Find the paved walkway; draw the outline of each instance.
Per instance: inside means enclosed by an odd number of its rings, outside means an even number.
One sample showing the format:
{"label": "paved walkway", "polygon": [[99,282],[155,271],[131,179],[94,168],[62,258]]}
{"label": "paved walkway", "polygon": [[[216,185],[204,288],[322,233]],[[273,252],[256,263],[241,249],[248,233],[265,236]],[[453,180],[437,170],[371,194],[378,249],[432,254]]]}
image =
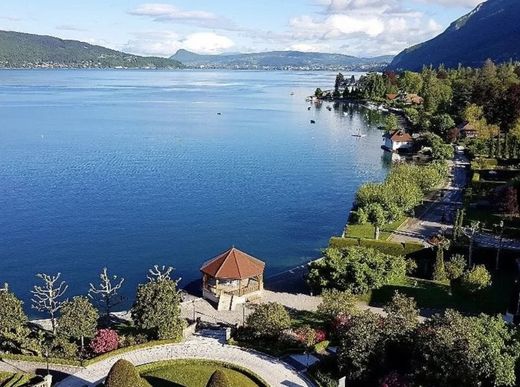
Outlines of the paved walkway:
{"label": "paved walkway", "polygon": [[389,240],[396,242],[412,242],[425,243],[432,236],[441,233],[443,229],[448,230],[452,228],[455,217],[456,210],[462,207],[463,203],[463,190],[467,184],[467,167],[469,164],[468,160],[464,154],[457,153],[453,161],[453,178],[443,190],[441,196],[429,204],[425,205],[421,213],[415,218],[410,218],[390,236]]}
{"label": "paved walkway", "polygon": [[236,364],[250,370],[260,376],[272,386],[305,387],[314,387],[315,385],[306,378],[298,373],[289,365],[275,358],[253,351],[246,350],[225,344],[222,331],[204,331],[191,337],[183,343],[163,345],[147,349],[138,350],[115,356],[87,367],[58,383],[55,387],[92,387],[102,382],[115,362],[120,359],[128,360],[136,366],[164,360],[181,359],[200,359],[221,361]]}

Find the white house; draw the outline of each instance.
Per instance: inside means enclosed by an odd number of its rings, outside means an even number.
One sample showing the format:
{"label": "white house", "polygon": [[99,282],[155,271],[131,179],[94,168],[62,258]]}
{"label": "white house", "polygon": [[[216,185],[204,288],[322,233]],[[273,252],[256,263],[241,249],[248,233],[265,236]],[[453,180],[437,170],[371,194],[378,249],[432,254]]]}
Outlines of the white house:
{"label": "white house", "polygon": [[393,132],[386,133],[383,137],[385,141],[383,148],[384,149],[391,152],[408,151],[412,149],[414,144],[414,141],[411,135],[401,130],[397,130]]}

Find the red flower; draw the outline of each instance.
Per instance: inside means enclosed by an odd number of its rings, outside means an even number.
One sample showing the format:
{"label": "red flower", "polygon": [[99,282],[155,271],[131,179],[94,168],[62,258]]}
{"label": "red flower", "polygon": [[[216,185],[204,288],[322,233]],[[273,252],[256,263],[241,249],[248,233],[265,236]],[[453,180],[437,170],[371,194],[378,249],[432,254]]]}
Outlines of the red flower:
{"label": "red flower", "polygon": [[117,332],[113,330],[109,329],[98,329],[96,336],[92,340],[90,344],[91,350],[96,354],[101,354],[112,351],[118,348],[119,344],[119,338]]}

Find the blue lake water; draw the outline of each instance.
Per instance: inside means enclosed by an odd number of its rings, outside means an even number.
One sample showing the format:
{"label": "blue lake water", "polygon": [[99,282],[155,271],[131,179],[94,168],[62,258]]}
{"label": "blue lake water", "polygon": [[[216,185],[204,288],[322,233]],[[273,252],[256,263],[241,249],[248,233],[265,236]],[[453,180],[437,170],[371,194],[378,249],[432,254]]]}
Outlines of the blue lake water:
{"label": "blue lake water", "polygon": [[[89,282],[95,282],[103,266],[125,278],[125,293],[131,297],[138,282],[145,279],[147,269],[155,263],[174,266],[183,286],[199,277],[199,268],[202,262],[233,245],[267,262],[267,276],[283,271],[317,256],[332,235],[341,233],[358,186],[364,182],[383,179],[387,172],[377,114],[355,106],[339,106],[329,112],[327,103],[308,111],[305,99],[316,87],[333,85],[335,73],[317,72],[134,71],[58,70],[0,71],[0,282],[8,282],[13,290],[28,303],[37,272],[60,273],[70,286],[69,296],[87,291]],[[360,130],[367,134],[366,138],[351,137]]]}

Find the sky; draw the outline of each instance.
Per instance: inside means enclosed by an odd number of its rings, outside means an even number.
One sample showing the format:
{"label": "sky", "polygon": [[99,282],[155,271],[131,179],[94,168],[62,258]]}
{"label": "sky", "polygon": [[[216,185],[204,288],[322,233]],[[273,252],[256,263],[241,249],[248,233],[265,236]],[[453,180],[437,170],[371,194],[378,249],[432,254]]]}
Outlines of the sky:
{"label": "sky", "polygon": [[405,48],[434,37],[448,27],[451,22],[470,11],[483,0],[248,0],[159,0],[152,2],[128,0],[0,0],[0,30],[7,30],[49,35],[67,39],[80,40],[139,55],[171,56],[180,48],[203,54],[216,54],[234,52],[254,52],[276,50],[318,51],[368,57],[380,55],[396,54]]}

